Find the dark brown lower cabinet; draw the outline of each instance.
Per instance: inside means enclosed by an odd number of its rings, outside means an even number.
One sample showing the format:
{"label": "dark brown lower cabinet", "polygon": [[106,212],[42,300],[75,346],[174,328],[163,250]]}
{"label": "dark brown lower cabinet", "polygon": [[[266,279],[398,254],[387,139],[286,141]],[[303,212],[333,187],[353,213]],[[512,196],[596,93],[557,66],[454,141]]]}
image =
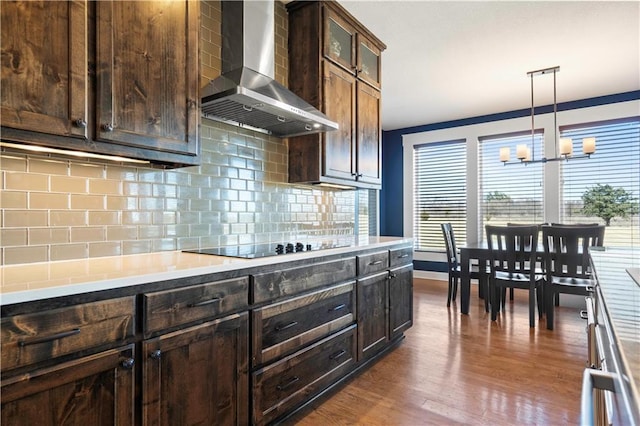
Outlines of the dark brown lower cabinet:
{"label": "dark brown lower cabinet", "polygon": [[356,361],[356,326],[352,325],[293,354],[254,372],[253,377],[253,423],[258,425],[267,424],[286,414],[299,405],[325,389],[341,378],[352,369]]}
{"label": "dark brown lower cabinet", "polygon": [[357,280],[357,307],[358,329],[358,361],[370,358],[381,350],[387,345],[388,340],[388,323],[387,318],[388,304],[388,288],[389,272],[386,270]]}
{"label": "dark brown lower cabinet", "polygon": [[258,425],[285,422],[312,406],[320,395],[334,391],[349,376],[364,368],[403,338],[403,332],[412,326],[412,246],[403,244],[390,248],[372,249],[324,258],[256,267],[239,275],[205,276],[152,284],[136,293],[80,303],[74,299],[42,309],[40,302],[14,312],[4,306],[0,327],[0,345],[2,349],[0,387],[2,425],[87,426],[117,425],[130,426]]}
{"label": "dark brown lower cabinet", "polygon": [[390,340],[402,335],[408,329],[412,326],[413,316],[413,264],[390,269],[389,282],[389,326]]}
{"label": "dark brown lower cabinet", "polygon": [[248,312],[243,312],[143,341],[142,345],[143,371],[142,377],[143,425],[187,426],[192,425],[239,425],[248,424],[248,328]]}
{"label": "dark brown lower cabinet", "polygon": [[2,405],[1,412],[2,425],[49,426],[72,425],[92,426],[109,425],[127,426],[134,424],[134,376],[134,345],[129,345],[122,348],[109,350],[67,362],[61,363],[53,367],[36,370],[28,374],[16,376],[2,381],[1,396]]}

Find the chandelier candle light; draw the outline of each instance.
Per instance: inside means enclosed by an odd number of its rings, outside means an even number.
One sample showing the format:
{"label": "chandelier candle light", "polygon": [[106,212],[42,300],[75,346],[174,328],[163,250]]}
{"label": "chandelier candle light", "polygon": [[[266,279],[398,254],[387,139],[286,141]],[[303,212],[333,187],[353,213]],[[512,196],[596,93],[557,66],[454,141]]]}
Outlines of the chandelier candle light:
{"label": "chandelier candle light", "polygon": [[535,149],[534,100],[533,77],[535,76],[553,73],[553,103],[554,125],[554,151],[558,156],[558,137],[557,114],[556,83],[556,73],[560,70],[559,66],[527,72],[527,76],[531,78],[531,148],[525,144],[516,145],[516,156],[519,161],[510,161],[510,147],[501,147],[499,153],[500,161],[506,164],[523,164],[556,161],[568,161],[569,159],[584,158],[590,158],[591,154],[595,153],[596,145],[596,141],[595,137],[584,138],[582,142],[583,155],[573,155],[573,142],[571,138],[560,138],[560,146],[559,157],[535,159]]}

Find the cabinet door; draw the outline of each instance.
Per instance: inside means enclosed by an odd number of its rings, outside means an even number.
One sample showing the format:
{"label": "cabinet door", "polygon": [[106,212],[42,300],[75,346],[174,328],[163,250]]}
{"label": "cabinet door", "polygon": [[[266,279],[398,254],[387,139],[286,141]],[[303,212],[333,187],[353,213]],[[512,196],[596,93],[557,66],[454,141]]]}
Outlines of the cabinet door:
{"label": "cabinet door", "polygon": [[357,51],[357,77],[380,90],[381,87],[381,53],[379,49],[360,34],[358,34]]}
{"label": "cabinet door", "polygon": [[353,73],[356,67],[356,54],[355,50],[356,42],[356,34],[354,29],[340,16],[331,9],[324,8],[325,19],[324,40],[324,56],[330,59],[349,71]]}
{"label": "cabinet door", "polygon": [[359,81],[357,84],[358,91],[357,100],[358,104],[357,113],[357,181],[374,184],[381,184],[381,130],[380,117],[381,103],[380,92]]}
{"label": "cabinet door", "polygon": [[3,1],[1,19],[2,74],[1,81],[1,126],[49,135],[87,137],[87,10],[85,1],[62,2],[58,1],[21,2]]}
{"label": "cabinet door", "polygon": [[3,425],[47,426],[74,425],[108,426],[117,425],[126,426],[134,424],[134,346],[130,345],[123,348],[106,351],[95,355],[85,357],[49,368],[34,371],[30,374],[2,380],[1,398],[2,402],[1,417]]}
{"label": "cabinet door", "polygon": [[144,341],[142,346],[143,370],[143,425],[235,425],[248,423],[248,314],[244,312]]}
{"label": "cabinet door", "polygon": [[331,177],[353,181],[355,168],[355,130],[356,108],[356,82],[355,77],[325,60],[324,71],[324,111],[327,116],[339,124],[339,130],[325,133],[324,138],[324,161],[323,176]]}
{"label": "cabinet door", "polygon": [[150,1],[97,1],[97,85],[96,104],[97,112],[96,139],[130,147],[196,155],[198,146],[199,58],[198,42],[199,34],[199,2],[182,0],[166,2]]}
{"label": "cabinet door", "polygon": [[387,271],[386,271],[361,279],[357,281],[357,307],[358,329],[358,351],[359,361],[366,359],[374,355],[382,349],[388,343],[388,331],[387,310],[388,296],[387,292],[389,276]]}
{"label": "cabinet door", "polygon": [[412,326],[413,312],[413,265],[406,265],[401,267],[395,268],[390,270],[389,292],[389,326],[390,338],[392,339],[400,335],[406,330]]}

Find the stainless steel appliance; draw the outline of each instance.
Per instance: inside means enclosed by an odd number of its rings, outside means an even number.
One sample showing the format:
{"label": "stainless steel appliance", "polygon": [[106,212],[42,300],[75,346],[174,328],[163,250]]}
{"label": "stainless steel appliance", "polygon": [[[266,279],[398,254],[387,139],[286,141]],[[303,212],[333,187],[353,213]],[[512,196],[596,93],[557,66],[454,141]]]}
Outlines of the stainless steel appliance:
{"label": "stainless steel appliance", "polygon": [[222,19],[221,27],[222,37],[222,75],[210,82],[203,90],[201,108],[202,114],[208,118],[264,132],[279,137],[288,137],[337,130],[338,125],[317,109],[274,80],[274,1],[221,1]]}

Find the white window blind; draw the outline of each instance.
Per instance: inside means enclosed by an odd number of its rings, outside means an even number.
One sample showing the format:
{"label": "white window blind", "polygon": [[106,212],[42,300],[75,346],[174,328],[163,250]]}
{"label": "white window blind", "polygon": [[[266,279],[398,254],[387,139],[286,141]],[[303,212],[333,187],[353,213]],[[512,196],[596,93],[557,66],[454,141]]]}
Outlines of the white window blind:
{"label": "white window blind", "polygon": [[377,236],[378,234],[377,218],[378,212],[378,191],[371,189],[363,189],[357,191],[356,201],[357,201],[357,236]]}
{"label": "white window blind", "polygon": [[[479,190],[478,194],[479,234],[480,242],[485,240],[485,224],[504,225],[508,223],[525,223],[530,224],[543,222],[543,163],[505,165],[499,160],[501,147],[510,147],[512,162],[515,158],[517,145],[524,144],[532,148],[532,139],[531,134],[522,133],[507,135],[485,137],[480,139],[479,168]],[[542,144],[543,136],[542,132],[535,132],[533,140],[536,149],[532,151],[532,159],[540,159],[542,152]]]}
{"label": "white window blind", "polygon": [[638,206],[640,197],[640,118],[635,118],[581,125],[577,127],[561,129],[561,137],[572,138],[574,155],[582,153],[582,139],[588,137],[596,137],[596,152],[588,159],[577,159],[561,163],[561,221],[565,223],[586,223],[597,222],[604,225],[608,207],[607,203],[611,204],[611,198],[599,198],[603,205],[597,209],[602,212],[601,218],[596,215],[586,215],[583,209],[584,205],[582,197],[589,190],[603,194],[611,189],[626,193],[632,200],[630,209],[635,212],[624,218],[617,214],[612,218],[605,231],[605,245],[640,246]]}
{"label": "white window blind", "polygon": [[416,145],[414,149],[414,207],[413,216],[415,249],[425,251],[429,250],[444,251],[445,247],[440,224],[447,221],[452,224],[458,246],[466,244],[466,141],[460,140]]}

